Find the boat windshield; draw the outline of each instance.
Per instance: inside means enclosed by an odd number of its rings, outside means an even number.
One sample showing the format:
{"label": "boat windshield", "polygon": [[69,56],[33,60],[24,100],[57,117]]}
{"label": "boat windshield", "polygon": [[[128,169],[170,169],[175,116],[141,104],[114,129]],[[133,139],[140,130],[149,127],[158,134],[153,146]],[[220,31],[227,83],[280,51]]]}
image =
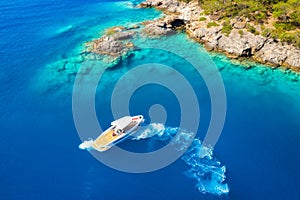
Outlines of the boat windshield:
{"label": "boat windshield", "polygon": [[120,129],[123,129],[131,123],[132,119],[130,116],[127,116],[123,117],[117,120],[112,122],[111,124],[112,126],[116,126]]}

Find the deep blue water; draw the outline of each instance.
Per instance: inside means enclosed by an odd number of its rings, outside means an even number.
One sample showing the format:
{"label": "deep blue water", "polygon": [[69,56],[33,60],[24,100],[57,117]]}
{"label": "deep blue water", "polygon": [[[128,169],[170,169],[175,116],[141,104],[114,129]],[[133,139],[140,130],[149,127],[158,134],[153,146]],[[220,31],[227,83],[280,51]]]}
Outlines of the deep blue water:
{"label": "deep blue water", "polygon": [[[0,199],[130,199],[134,198],[157,199],[299,199],[300,174],[299,170],[300,164],[298,147],[300,143],[300,125],[299,121],[300,107],[300,85],[299,78],[290,72],[283,72],[252,63],[252,68],[248,69],[238,62],[230,60],[219,54],[209,54],[221,72],[226,91],[227,101],[227,112],[225,124],[222,134],[214,150],[214,157],[226,166],[226,182],[230,189],[229,195],[220,197],[210,194],[203,194],[197,190],[197,181],[184,173],[191,168],[181,159],[166,168],[155,172],[143,174],[129,174],[114,170],[100,163],[87,152],[77,149],[81,141],[74,125],[72,113],[72,90],[75,74],[81,65],[80,54],[84,43],[100,35],[106,28],[116,25],[129,24],[155,18],[160,15],[159,11],[134,9],[130,2],[85,0],[70,1],[66,0],[58,1],[54,0],[42,1],[14,0],[16,1],[0,1],[0,61],[1,65],[0,78],[0,124],[1,128],[0,139]],[[195,91],[201,107],[201,119],[197,137],[203,139],[209,123],[211,104],[206,86],[200,76],[182,59],[163,51],[146,49],[135,52],[113,69],[106,71],[99,84],[96,96],[96,109],[100,125],[106,128],[114,118],[110,109],[110,96],[112,87],[123,74],[136,66],[154,61],[173,67],[187,78]],[[137,90],[132,97],[129,109],[132,114],[142,114],[149,119],[148,111],[152,104],[163,104],[168,114],[167,125],[174,127],[178,126],[179,116],[178,102],[166,88],[155,85],[148,85]],[[205,50],[199,45],[190,40],[182,33],[168,38],[160,38],[148,41],[184,52],[190,52],[192,57],[206,54]],[[159,141],[146,140],[146,141],[127,141],[119,145],[126,149],[141,151],[148,145],[161,146]],[[137,44],[146,42],[141,39]],[[66,69],[60,70],[63,65]]]}

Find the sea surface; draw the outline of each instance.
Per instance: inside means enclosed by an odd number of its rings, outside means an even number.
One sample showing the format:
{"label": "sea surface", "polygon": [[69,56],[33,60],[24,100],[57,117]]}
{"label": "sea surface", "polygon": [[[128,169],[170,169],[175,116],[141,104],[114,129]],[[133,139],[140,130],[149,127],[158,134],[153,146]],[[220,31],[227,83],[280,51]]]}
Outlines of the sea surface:
{"label": "sea surface", "polygon": [[[135,40],[136,47],[149,46],[153,48],[142,48],[133,52],[111,68],[107,68],[108,63],[94,56],[84,54],[85,43],[101,36],[107,28],[119,25],[131,26],[136,23],[160,17],[162,13],[153,9],[135,9],[138,1],[64,0],[9,0],[0,2],[0,120],[0,199],[168,199],[300,199],[300,153],[299,149],[300,139],[300,76],[288,70],[272,68],[252,62],[231,60],[220,54],[209,53],[200,45],[191,40],[183,32],[169,37],[153,38],[142,37]],[[87,63],[95,68],[106,69],[97,86],[95,97],[95,109],[100,125],[104,128],[109,126],[114,117],[111,107],[113,89],[123,75],[136,67],[151,63],[158,63],[176,70],[189,82],[199,102],[200,117],[198,131],[194,132],[196,136],[189,150],[178,160],[165,168],[154,172],[135,174],[117,171],[101,163],[88,152],[80,150],[78,146],[81,142],[82,136],[78,134],[73,120],[72,105],[73,86],[77,71]],[[158,84],[147,84],[135,91],[130,99],[130,104],[125,106],[132,115],[141,114],[146,118],[145,129],[151,134],[143,138],[125,141],[118,146],[134,152],[146,152],[159,149],[171,139],[174,130],[178,130],[181,114],[179,101],[169,89]],[[220,72],[226,92],[226,116],[223,131],[214,149],[206,148],[206,153],[198,153],[210,122],[212,102],[205,81],[186,60],[172,52],[187,55],[192,59],[201,57],[205,64],[208,57]],[[166,116],[164,125],[159,118],[151,120],[150,108],[158,104],[164,107]],[[167,73],[164,68],[152,67],[159,78]],[[132,76],[127,80],[132,81],[148,76],[146,73],[139,76]]]}

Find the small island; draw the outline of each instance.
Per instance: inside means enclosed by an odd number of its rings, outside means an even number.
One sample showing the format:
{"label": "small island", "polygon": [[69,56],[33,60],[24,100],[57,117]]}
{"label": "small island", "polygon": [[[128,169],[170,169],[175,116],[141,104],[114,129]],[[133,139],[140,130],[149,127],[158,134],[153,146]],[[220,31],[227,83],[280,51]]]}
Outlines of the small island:
{"label": "small island", "polygon": [[138,35],[158,36],[175,34],[179,31],[184,31],[192,38],[201,43],[210,51],[222,52],[231,58],[247,58],[274,67],[283,66],[298,72],[300,71],[300,3],[296,0],[281,1],[277,0],[249,0],[245,1],[241,0],[185,0],[181,1],[177,0],[147,0],[136,7],[145,9],[150,8],[154,8],[164,11],[164,16],[158,19],[144,22],[130,27],[112,27],[106,31],[105,35],[100,38],[88,43],[88,52],[114,57],[117,61],[120,57],[127,55],[135,47],[131,39]]}

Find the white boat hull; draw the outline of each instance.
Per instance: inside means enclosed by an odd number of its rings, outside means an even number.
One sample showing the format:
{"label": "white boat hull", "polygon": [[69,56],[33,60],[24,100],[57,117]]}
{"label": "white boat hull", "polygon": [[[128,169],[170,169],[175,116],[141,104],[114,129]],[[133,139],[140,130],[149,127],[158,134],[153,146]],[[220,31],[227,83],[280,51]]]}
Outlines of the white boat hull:
{"label": "white boat hull", "polygon": [[124,140],[135,133],[139,128],[140,124],[144,122],[144,119],[142,115],[137,115],[139,116],[132,116],[134,117],[127,116],[117,120],[111,123],[113,125],[105,131],[99,136],[94,141],[92,140],[85,141],[79,145],[80,150],[81,149],[94,149],[100,152],[106,151],[118,143]]}

